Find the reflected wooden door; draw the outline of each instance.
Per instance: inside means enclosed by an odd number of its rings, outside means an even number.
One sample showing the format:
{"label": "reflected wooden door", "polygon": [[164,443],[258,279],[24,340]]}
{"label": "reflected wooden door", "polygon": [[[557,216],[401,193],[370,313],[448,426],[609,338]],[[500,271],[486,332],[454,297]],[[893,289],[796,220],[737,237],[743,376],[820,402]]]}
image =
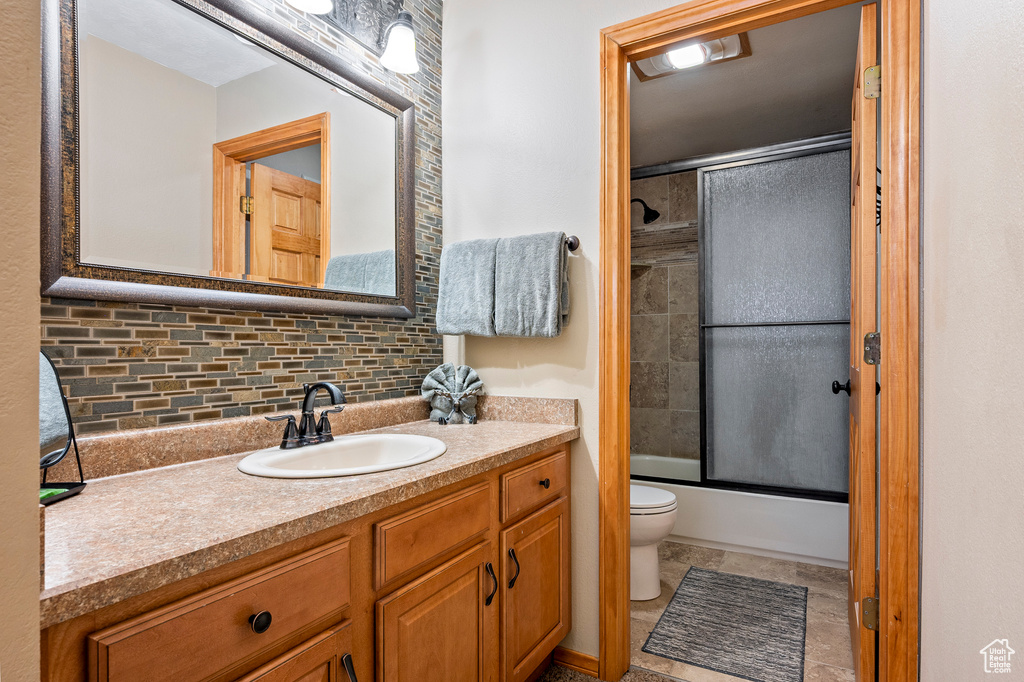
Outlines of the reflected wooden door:
{"label": "reflected wooden door", "polygon": [[876,64],[876,4],[862,7],[856,74],[852,105],[851,240],[850,409],[849,564],[849,620],[856,678],[860,681],[874,681],[876,676],[877,632],[864,626],[864,600],[876,598],[876,380],[875,366],[864,362],[864,335],[876,330],[876,241],[878,233],[876,227],[876,100],[865,97],[864,84],[866,70]]}
{"label": "reflected wooden door", "polygon": [[311,287],[322,287],[327,244],[321,229],[321,185],[317,183],[253,162],[250,183],[254,203],[250,225],[250,280]]}

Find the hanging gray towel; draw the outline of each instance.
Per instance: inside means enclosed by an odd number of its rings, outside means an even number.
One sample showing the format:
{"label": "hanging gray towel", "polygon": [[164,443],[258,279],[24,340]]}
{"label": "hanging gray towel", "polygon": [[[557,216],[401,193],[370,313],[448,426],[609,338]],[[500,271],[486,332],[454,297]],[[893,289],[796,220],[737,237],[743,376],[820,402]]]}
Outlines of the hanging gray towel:
{"label": "hanging gray towel", "polygon": [[459,335],[494,336],[495,284],[495,260],[497,239],[482,239],[454,243],[443,247],[440,263],[439,288],[436,321],[437,332],[441,334]]}
{"label": "hanging gray towel", "polygon": [[567,252],[564,232],[549,232],[498,240],[495,259],[494,306],[494,331],[499,336],[528,337],[558,337],[569,315]]}

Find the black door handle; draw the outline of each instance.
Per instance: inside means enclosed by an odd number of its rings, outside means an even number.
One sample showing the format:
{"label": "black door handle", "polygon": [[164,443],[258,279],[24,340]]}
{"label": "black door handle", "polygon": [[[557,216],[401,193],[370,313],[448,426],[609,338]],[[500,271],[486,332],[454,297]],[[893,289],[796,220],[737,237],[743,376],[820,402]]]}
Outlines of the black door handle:
{"label": "black door handle", "polygon": [[491,593],[486,597],[485,604],[487,607],[491,604],[498,589],[498,582],[493,567],[493,565],[488,561],[485,566],[485,570],[492,579],[493,585]]}
{"label": "black door handle", "polygon": [[347,653],[342,656],[341,661],[345,669],[349,679],[349,682],[358,682],[354,668],[351,654]]}
{"label": "black door handle", "polygon": [[510,548],[508,553],[511,558],[515,564],[516,568],[516,572],[514,576],[510,579],[508,586],[509,590],[513,588],[520,574],[520,565],[516,556],[514,548]]}
{"label": "black door handle", "polygon": [[851,393],[850,381],[848,379],[845,384],[840,384],[837,380],[832,382],[831,391],[832,389],[833,394],[837,394],[841,391],[845,391],[849,397]]}
{"label": "black door handle", "polygon": [[540,481],[538,483],[546,489],[550,488],[550,478],[546,478]]}

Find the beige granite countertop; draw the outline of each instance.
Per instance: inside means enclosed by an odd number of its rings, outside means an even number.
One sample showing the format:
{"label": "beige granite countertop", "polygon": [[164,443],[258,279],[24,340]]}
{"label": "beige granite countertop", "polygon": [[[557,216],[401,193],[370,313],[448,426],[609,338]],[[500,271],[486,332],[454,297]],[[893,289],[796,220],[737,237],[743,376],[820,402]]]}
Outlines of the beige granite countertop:
{"label": "beige granite countertop", "polygon": [[375,432],[420,434],[436,437],[448,444],[447,453],[430,462],[398,470],[345,478],[293,480],[253,477],[237,471],[236,466],[246,453],[218,457],[91,480],[83,493],[46,509],[45,586],[41,594],[41,628],[46,627],[319,531],[503,465],[539,451],[578,438],[578,425],[493,420],[471,425],[440,426],[428,421],[417,421],[371,430]]}

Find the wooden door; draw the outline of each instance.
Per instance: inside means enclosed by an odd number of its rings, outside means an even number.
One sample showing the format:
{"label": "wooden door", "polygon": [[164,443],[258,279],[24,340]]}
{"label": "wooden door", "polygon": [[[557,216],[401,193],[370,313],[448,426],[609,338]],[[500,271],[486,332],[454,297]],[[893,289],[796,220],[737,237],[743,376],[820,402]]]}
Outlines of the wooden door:
{"label": "wooden door", "polygon": [[253,162],[250,183],[254,204],[251,219],[250,244],[250,279],[276,283],[312,287],[322,286],[325,261],[321,230],[321,184]]}
{"label": "wooden door", "polygon": [[351,661],[351,635],[349,631],[350,621],[345,621],[284,654],[242,678],[237,682],[359,682],[347,672],[348,665],[354,667]]}
{"label": "wooden door", "polygon": [[503,595],[502,603],[503,681],[508,682],[524,682],[566,635],[571,627],[570,594],[569,501],[564,497],[503,531],[501,538],[501,554]]}
{"label": "wooden door", "polygon": [[876,598],[876,366],[864,363],[864,335],[876,330],[876,239],[876,100],[865,97],[864,87],[865,71],[876,63],[876,4],[862,6],[859,44],[852,106],[851,265],[850,388],[849,587],[849,619],[856,677],[858,681],[874,680],[876,675],[877,631],[866,628],[863,621],[864,599]]}
{"label": "wooden door", "polygon": [[377,602],[377,682],[497,682],[498,584],[494,574],[491,543],[481,543],[419,579]]}

